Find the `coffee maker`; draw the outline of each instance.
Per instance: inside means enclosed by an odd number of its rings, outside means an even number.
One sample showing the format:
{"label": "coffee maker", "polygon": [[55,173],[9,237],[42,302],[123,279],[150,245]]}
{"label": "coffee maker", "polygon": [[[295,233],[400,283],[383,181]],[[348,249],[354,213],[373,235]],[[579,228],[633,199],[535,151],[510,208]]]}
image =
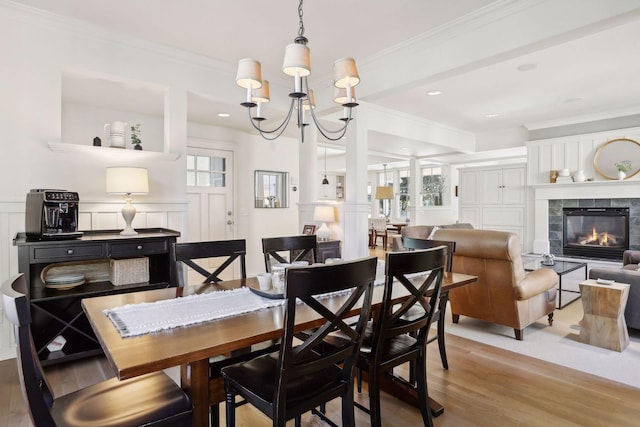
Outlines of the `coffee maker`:
{"label": "coffee maker", "polygon": [[48,239],[73,239],[82,236],[82,232],[78,232],[78,212],[79,196],[77,192],[72,192],[65,190],[43,189],[33,189],[27,194],[26,201],[26,211],[25,224],[26,234],[28,238]]}

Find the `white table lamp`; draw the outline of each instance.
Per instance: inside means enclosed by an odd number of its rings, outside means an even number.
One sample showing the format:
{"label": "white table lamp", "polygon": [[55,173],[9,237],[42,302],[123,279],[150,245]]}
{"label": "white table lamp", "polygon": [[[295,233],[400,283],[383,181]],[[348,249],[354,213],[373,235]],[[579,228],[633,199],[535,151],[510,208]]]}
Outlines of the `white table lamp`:
{"label": "white table lamp", "polygon": [[314,212],[314,220],[323,222],[321,226],[316,232],[317,238],[321,241],[327,241],[331,234],[331,232],[327,225],[327,221],[330,223],[335,221],[334,206],[316,206]]}
{"label": "white table lamp", "polygon": [[148,172],[146,168],[132,167],[108,167],[106,170],[106,192],[109,194],[126,194],[126,203],[123,207],[121,212],[126,224],[125,229],[121,231],[120,235],[137,235],[138,233],[133,229],[131,225],[136,213],[136,209],[131,202],[131,194],[147,194],[149,190]]}

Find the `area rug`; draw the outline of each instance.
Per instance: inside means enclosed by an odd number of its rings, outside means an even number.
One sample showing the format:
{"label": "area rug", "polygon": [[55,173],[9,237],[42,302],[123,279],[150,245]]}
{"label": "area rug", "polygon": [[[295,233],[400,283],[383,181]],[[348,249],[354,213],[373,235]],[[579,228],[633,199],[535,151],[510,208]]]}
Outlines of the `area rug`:
{"label": "area rug", "polygon": [[568,367],[635,387],[640,389],[640,331],[630,329],[630,344],[622,353],[578,342],[578,338],[580,330],[579,323],[583,316],[582,303],[579,299],[559,310],[555,310],[553,326],[549,326],[545,317],[525,329],[523,341],[516,341],[513,329],[462,316],[458,324],[452,324],[450,312],[447,310],[445,331],[448,333],[536,358],[552,363]]}

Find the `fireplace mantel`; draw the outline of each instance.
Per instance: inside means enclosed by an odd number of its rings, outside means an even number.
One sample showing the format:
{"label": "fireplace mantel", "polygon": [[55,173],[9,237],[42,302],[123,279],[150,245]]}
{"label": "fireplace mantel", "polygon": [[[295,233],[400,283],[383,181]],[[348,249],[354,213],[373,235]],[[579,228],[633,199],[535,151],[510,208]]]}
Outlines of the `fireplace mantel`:
{"label": "fireplace mantel", "polygon": [[594,181],[579,183],[568,183],[564,184],[554,183],[537,184],[529,186],[533,189],[534,197],[534,230],[533,253],[549,253],[549,242],[548,237],[549,229],[548,220],[549,200],[568,199],[599,199],[622,198],[636,198],[640,197],[640,180],[633,179],[633,180],[616,181],[612,180],[608,181]]}

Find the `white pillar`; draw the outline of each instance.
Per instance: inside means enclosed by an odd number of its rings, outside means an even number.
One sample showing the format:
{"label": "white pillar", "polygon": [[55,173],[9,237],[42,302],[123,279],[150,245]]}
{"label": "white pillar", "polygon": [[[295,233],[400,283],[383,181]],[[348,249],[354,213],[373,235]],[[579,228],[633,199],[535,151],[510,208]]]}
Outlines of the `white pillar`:
{"label": "white pillar", "polygon": [[366,106],[361,106],[355,110],[357,117],[349,126],[346,142],[346,189],[344,209],[342,254],[344,259],[351,259],[363,257],[369,255],[368,244],[368,224],[367,217],[369,206],[367,200],[368,170],[368,142],[367,135]]}
{"label": "white pillar", "polygon": [[[313,218],[314,208],[318,200],[318,191],[319,183],[318,179],[317,156],[317,151],[318,131],[314,124],[311,124],[305,128],[305,139],[304,143],[299,143],[299,160],[298,177],[294,177],[294,182],[298,182],[296,186],[299,193],[298,218],[298,229],[302,230],[303,224],[314,224]],[[312,120],[309,116],[307,120]]]}
{"label": "white pillar", "polygon": [[409,193],[410,197],[409,216],[412,224],[416,224],[417,209],[422,203],[422,199],[421,195],[422,189],[422,172],[420,162],[417,158],[411,158],[409,164],[409,172],[410,176],[409,181]]}

